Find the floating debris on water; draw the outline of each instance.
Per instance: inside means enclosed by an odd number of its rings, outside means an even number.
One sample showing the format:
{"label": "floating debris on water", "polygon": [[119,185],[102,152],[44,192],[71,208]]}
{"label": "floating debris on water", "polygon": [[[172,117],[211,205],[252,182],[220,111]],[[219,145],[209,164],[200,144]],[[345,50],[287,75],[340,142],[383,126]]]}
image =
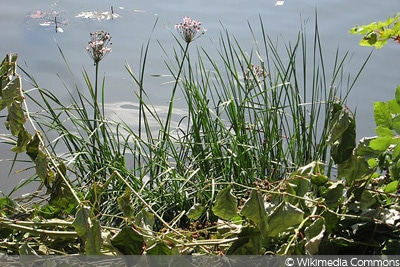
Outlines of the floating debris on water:
{"label": "floating debris on water", "polygon": [[62,11],[43,11],[37,10],[37,11],[30,13],[28,13],[27,18],[27,23],[32,25],[31,26],[30,28],[35,28],[36,26],[45,27],[47,28],[45,29],[55,29],[55,32],[60,33],[64,32],[64,26],[68,25],[68,21],[65,17],[65,13]]}
{"label": "floating debris on water", "polygon": [[[105,20],[116,19],[120,17],[120,15],[119,14],[114,12],[113,6],[111,6],[111,11],[107,11],[101,12],[93,11],[81,12],[74,17],[81,18],[97,20]],[[121,7],[118,8],[121,9]]]}

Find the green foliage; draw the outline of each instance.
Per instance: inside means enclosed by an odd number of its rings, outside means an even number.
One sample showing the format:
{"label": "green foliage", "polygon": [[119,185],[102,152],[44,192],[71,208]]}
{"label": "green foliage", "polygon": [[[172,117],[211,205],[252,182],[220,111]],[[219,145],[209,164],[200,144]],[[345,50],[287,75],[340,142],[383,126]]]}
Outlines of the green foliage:
{"label": "green foliage", "polygon": [[212,208],[213,213],[220,218],[224,220],[229,220],[233,218],[233,217],[237,215],[237,201],[236,197],[231,194],[231,187],[229,186],[221,190],[218,194],[216,198],[216,200]]}
{"label": "green foliage", "polygon": [[128,226],[126,226],[122,228],[120,232],[111,239],[111,244],[125,255],[138,255],[142,254],[143,250],[144,242],[143,236],[136,230],[132,227]]}
{"label": "green foliage", "polygon": [[298,225],[303,221],[304,212],[298,208],[286,202],[282,202],[278,205],[277,205],[270,215],[268,216],[268,220],[269,228],[268,235],[272,237],[278,236],[281,232],[286,231],[290,232],[293,228],[293,227]]}
{"label": "green foliage", "polygon": [[[294,42],[279,47],[265,34],[263,24],[260,20],[262,41],[247,52],[226,31],[221,34],[218,60],[201,48],[194,57],[188,44],[180,44],[167,66],[174,80],[166,118],[147,102],[144,75],[149,43],[142,50],[141,67],[137,75],[126,66],[138,89],[140,127],[133,129],[125,122],[108,120],[104,112],[104,99],[97,100],[100,89],[104,94],[105,82],[98,84],[99,64],[96,65],[94,87],[87,72],[82,72],[88,91],[66,88],[73,102],[65,106],[52,91],[41,88],[26,71],[35,88],[26,96],[42,110],[31,117],[27,109],[14,54],[7,55],[0,67],[1,89],[0,107],[8,112],[5,127],[11,132],[8,141],[17,154],[25,152],[35,166],[35,176],[46,186],[45,201],[26,208],[8,197],[0,197],[0,237],[7,246],[7,254],[59,254],[63,253],[147,255],[198,254],[256,255],[265,254],[285,255],[298,254],[377,254],[398,253],[398,219],[400,215],[397,192],[400,178],[400,144],[400,86],[396,90],[395,99],[374,104],[377,137],[363,138],[357,145],[355,116],[344,103],[356,79],[350,81],[343,96],[338,88],[343,82],[343,68],[347,54],[341,58],[337,52],[330,78],[325,71],[326,67],[316,24],[313,42],[314,53],[309,54],[303,30]],[[174,101],[180,92],[187,103],[187,112],[174,130]],[[24,125],[28,122],[35,131],[32,135],[27,132]],[[131,167],[126,166],[127,156],[134,161]],[[66,153],[55,155],[61,146]],[[250,27],[255,42],[256,32]],[[57,139],[49,139],[55,133]]]}
{"label": "green foliage", "polygon": [[400,43],[400,13],[396,13],[393,17],[389,17],[386,21],[373,22],[367,25],[356,26],[349,31],[350,33],[355,34],[364,35],[360,43],[361,46],[375,46],[375,48],[380,49],[391,39],[399,43]]}
{"label": "green foliage", "polygon": [[263,235],[267,234],[269,228],[268,225],[267,214],[265,210],[264,202],[262,194],[256,190],[252,190],[252,191],[249,198],[245,203],[241,211],[242,216],[243,215],[255,224],[256,226]]}

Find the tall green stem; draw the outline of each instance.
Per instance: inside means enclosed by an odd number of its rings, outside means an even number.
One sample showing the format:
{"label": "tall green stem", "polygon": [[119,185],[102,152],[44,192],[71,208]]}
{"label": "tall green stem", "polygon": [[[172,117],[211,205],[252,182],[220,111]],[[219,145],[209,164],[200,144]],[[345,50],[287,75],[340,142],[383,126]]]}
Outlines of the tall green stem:
{"label": "tall green stem", "polygon": [[[159,151],[163,151],[167,137],[169,134],[170,130],[170,126],[172,117],[172,113],[174,101],[176,90],[178,86],[179,80],[183,69],[183,65],[187,56],[189,46],[190,42],[187,42],[184,50],[183,57],[179,65],[179,68],[178,73],[175,77],[175,81],[170,100],[168,109],[167,116],[164,128],[162,140],[160,146]],[[159,172],[160,166],[158,165],[156,173],[157,175]],[[150,183],[150,186],[152,186],[152,183]]]}
{"label": "tall green stem", "polygon": [[189,47],[189,43],[186,43],[186,45],[183,56],[182,60],[180,63],[178,73],[175,79],[174,87],[173,88],[168,110],[167,117],[164,129],[163,140],[162,138],[163,143],[165,142],[167,134],[169,133],[170,128],[170,124],[172,115],[172,111],[174,102],[174,98],[179,81],[185,59],[187,56],[187,52]]}
{"label": "tall green stem", "polygon": [[[96,138],[98,138],[97,122],[98,104],[98,78],[99,62],[95,62],[95,85],[93,99],[94,103],[93,112],[94,112],[93,117],[93,126],[92,141],[93,157],[97,162],[99,158],[97,154],[97,145]],[[95,174],[94,177],[94,183],[96,178]]]}

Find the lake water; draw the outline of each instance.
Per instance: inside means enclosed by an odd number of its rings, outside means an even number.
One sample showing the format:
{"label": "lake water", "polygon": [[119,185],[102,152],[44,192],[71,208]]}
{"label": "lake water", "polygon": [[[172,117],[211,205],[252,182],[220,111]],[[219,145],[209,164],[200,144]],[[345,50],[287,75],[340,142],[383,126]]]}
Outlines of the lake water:
{"label": "lake water", "polygon": [[[86,88],[81,77],[82,70],[93,71],[93,63],[84,49],[89,39],[89,33],[101,29],[109,32],[112,36],[112,52],[101,62],[101,73],[106,76],[106,95],[108,111],[124,118],[130,115],[135,106],[134,84],[124,67],[127,61],[137,74],[141,47],[152,35],[147,67],[147,92],[152,103],[162,109],[166,107],[171,91],[171,85],[165,85],[166,79],[153,77],[152,74],[169,74],[163,62],[166,58],[158,42],[169,52],[177,45],[173,37],[175,33],[174,27],[185,15],[201,21],[208,32],[196,41],[196,45],[203,47],[210,53],[217,55],[218,39],[223,26],[238,39],[242,47],[251,47],[252,43],[248,22],[258,28],[261,16],[268,35],[274,38],[279,35],[285,40],[294,40],[303,22],[308,19],[308,32],[312,33],[316,9],[318,14],[319,27],[324,51],[326,64],[330,66],[338,46],[342,53],[349,51],[353,56],[347,68],[348,73],[356,72],[371,49],[358,46],[361,37],[348,34],[348,30],[357,24],[365,24],[378,20],[384,20],[398,11],[400,6],[398,0],[354,0],[350,1],[338,0],[323,1],[311,0],[287,0],[280,6],[276,6],[276,0],[208,0],[204,1],[184,0],[153,1],[93,0],[45,1],[20,0],[4,2],[0,11],[0,18],[3,34],[0,43],[0,55],[2,59],[6,53],[15,52],[19,53],[19,62],[38,82],[40,86],[50,89],[68,103],[68,96],[58,76],[68,85],[74,85],[56,45],[61,47],[82,88]],[[348,106],[357,113],[357,128],[359,137],[374,135],[374,126],[372,106],[373,101],[384,101],[393,98],[395,88],[399,81],[398,73],[400,54],[400,46],[393,42],[380,51],[375,51],[371,59],[352,92],[348,101]],[[9,162],[1,162],[0,191],[6,192],[27,175],[8,174]],[[112,5],[115,17],[113,20],[85,18],[86,12],[96,12],[110,15]],[[4,158],[12,158],[8,145],[0,145],[0,154]],[[59,29],[57,33],[52,18],[57,17]],[[152,34],[152,29],[156,20],[159,20]],[[25,89],[29,89],[30,84],[25,82]]]}

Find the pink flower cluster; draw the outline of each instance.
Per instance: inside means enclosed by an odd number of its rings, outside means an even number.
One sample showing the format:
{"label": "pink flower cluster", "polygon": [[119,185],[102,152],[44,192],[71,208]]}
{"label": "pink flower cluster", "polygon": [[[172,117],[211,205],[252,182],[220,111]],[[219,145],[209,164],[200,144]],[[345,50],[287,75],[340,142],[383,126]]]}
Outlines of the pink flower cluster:
{"label": "pink flower cluster", "polygon": [[176,23],[175,28],[184,40],[188,43],[189,43],[196,39],[195,36],[200,30],[203,35],[206,31],[206,29],[201,29],[201,22],[199,21],[193,20],[189,17],[188,16],[184,18],[182,23]]}
{"label": "pink flower cluster", "polygon": [[95,65],[102,60],[105,56],[106,55],[111,52],[111,36],[106,32],[102,30],[101,30],[94,32],[90,33],[90,40],[85,48],[89,55],[94,61]]}
{"label": "pink flower cluster", "polygon": [[253,83],[258,83],[258,84],[264,81],[267,76],[268,78],[269,74],[260,66],[256,66],[253,64],[251,64],[247,69],[245,73],[245,77],[244,78],[246,82],[250,84]]}

